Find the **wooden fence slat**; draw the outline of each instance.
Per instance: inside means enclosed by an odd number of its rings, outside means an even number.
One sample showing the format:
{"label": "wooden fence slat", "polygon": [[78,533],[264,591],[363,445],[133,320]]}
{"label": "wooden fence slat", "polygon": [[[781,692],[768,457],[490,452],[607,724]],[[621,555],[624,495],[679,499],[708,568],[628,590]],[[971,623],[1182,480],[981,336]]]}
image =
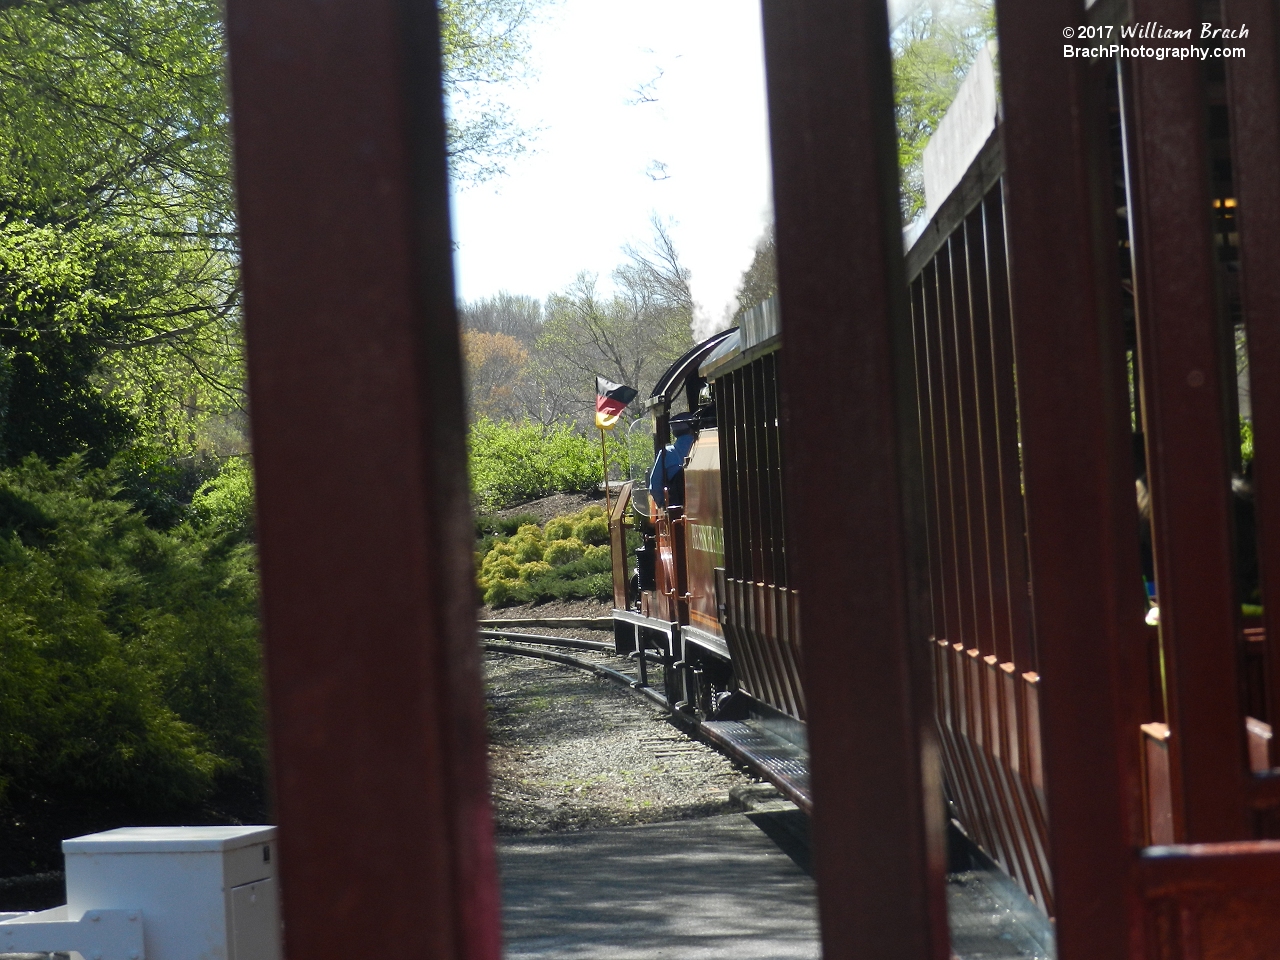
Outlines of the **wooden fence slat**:
{"label": "wooden fence slat", "polygon": [[[764,0],[763,11],[777,232],[779,290],[786,314],[781,369],[789,580],[805,599],[801,623],[812,760],[814,856],[824,957],[833,960],[869,956],[918,960],[948,956],[940,785],[928,669],[929,592],[924,545],[911,335],[903,266],[887,12],[882,0]],[[839,415],[833,418],[829,388],[841,392]],[[843,491],[839,509],[832,509],[835,491]]]}
{"label": "wooden fence slat", "polygon": [[[1241,261],[1240,289],[1247,340],[1254,442],[1253,481],[1258,531],[1258,544],[1268,650],[1266,659],[1267,717],[1273,727],[1280,723],[1280,273],[1275,266],[1280,257],[1280,148],[1280,29],[1275,4],[1266,0],[1223,0],[1224,27],[1248,26],[1247,57],[1226,60],[1228,106],[1232,133],[1233,173],[1238,204],[1236,215]],[[1269,762],[1280,767],[1280,758],[1273,754]]]}
{"label": "wooden fence slat", "polygon": [[1058,948],[1063,959],[1120,960],[1127,954],[1130,889],[1128,879],[1139,811],[1137,737],[1119,708],[1124,694],[1118,652],[1137,642],[1142,621],[1127,394],[1115,253],[1114,198],[1106,149],[1105,88],[1096,67],[1061,54],[1062,28],[1079,23],[1079,5],[1063,0],[1005,0],[997,5],[1004,117],[1007,228],[1030,561],[1035,591],[1033,613],[1040,686],[1039,697]]}
{"label": "wooden fence slat", "polygon": [[[1222,402],[1221,365],[1221,345],[1211,227],[1205,103],[1199,63],[1133,60],[1133,104],[1131,208],[1134,212],[1135,280],[1156,577],[1167,681],[1175,836],[1196,843],[1246,837],[1244,790],[1245,749],[1237,679],[1239,611],[1231,546],[1231,491]],[[1138,21],[1199,22],[1196,0],[1134,0]]]}
{"label": "wooden fence slat", "polygon": [[419,960],[496,960],[501,953],[498,890],[491,835],[466,456],[464,401],[454,297],[437,15],[434,5],[395,0],[229,0],[227,12],[257,494],[265,651],[287,956],[323,960],[349,957],[356,930],[360,952]]}

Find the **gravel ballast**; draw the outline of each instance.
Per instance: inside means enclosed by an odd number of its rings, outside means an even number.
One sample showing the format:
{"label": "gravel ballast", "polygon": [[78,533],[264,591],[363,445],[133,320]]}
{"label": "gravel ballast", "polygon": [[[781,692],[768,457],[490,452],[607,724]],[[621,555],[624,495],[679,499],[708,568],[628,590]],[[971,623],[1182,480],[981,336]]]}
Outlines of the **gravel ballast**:
{"label": "gravel ballast", "polygon": [[486,652],[484,660],[490,743],[489,756],[496,828],[500,834],[540,833],[687,819],[725,813],[737,809],[728,791],[757,782],[720,754],[685,735],[665,720],[665,714],[636,693],[582,670],[518,656]]}

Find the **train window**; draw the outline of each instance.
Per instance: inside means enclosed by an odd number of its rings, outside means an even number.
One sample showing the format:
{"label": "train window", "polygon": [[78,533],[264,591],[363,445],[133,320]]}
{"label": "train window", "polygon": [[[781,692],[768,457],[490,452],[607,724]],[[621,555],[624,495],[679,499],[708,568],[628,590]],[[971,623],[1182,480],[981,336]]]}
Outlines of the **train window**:
{"label": "train window", "polygon": [[640,516],[649,517],[651,506],[648,485],[648,472],[654,462],[654,425],[651,418],[645,417],[633,421],[628,428],[625,437],[625,442],[630,475],[632,483],[631,500],[633,508]]}

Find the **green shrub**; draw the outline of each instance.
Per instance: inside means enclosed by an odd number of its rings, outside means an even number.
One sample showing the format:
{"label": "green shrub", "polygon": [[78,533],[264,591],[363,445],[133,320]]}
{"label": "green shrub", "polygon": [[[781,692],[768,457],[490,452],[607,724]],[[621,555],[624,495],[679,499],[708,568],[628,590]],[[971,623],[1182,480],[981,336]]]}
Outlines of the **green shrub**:
{"label": "green shrub", "polygon": [[[485,602],[492,606],[552,599],[607,598],[612,596],[612,565],[607,523],[602,507],[594,504],[571,516],[552,518],[542,530],[531,524],[520,525],[510,539],[504,540],[486,533],[481,541],[485,551],[477,550],[477,577]],[[575,535],[575,531],[602,542],[588,544]],[[489,524],[477,530],[490,529]]]}
{"label": "green shrub", "polygon": [[524,512],[505,517],[499,517],[491,515],[478,515],[475,520],[477,538],[489,535],[507,537],[514,535],[522,526],[537,526],[539,519],[536,514]]}
{"label": "green shrub", "polygon": [[493,607],[501,607],[513,601],[512,592],[512,586],[507,580],[497,579],[490,582],[483,595],[484,602]]}
{"label": "green shrub", "polygon": [[137,810],[165,810],[202,801],[221,775],[260,781],[264,777],[261,680],[257,633],[257,581],[252,546],[233,536],[184,523],[166,532],[150,528],[141,513],[118,499],[119,479],[113,469],[88,470],[77,457],[52,468],[33,458],[0,473],[0,699],[0,801],[51,806],[68,803],[121,804]]}
{"label": "green shrub", "polygon": [[543,559],[545,545],[542,536],[542,531],[535,525],[523,525],[508,543],[514,551],[512,555],[518,563],[523,564]]}
{"label": "green shrub", "polygon": [[553,566],[559,566],[570,563],[581,558],[585,549],[584,545],[581,541],[573,538],[552,541],[548,544],[544,556],[545,561]]}
{"label": "green shrub", "polygon": [[527,583],[531,581],[545,576],[551,573],[553,569],[552,565],[543,561],[539,560],[532,562],[526,563],[520,566],[518,572],[518,579],[522,582]]}
{"label": "green shrub", "polygon": [[610,534],[608,521],[604,516],[594,517],[585,518],[573,526],[573,537],[589,545],[597,545],[608,544]]}
{"label": "green shrub", "polygon": [[226,461],[217,475],[200,486],[192,498],[190,511],[193,522],[223,532],[251,539],[254,529],[254,487],[251,467],[244,458],[236,457]]}
{"label": "green shrub", "polygon": [[518,565],[513,557],[509,555],[498,553],[496,547],[482,562],[480,574],[480,585],[485,588],[498,580],[514,580],[518,578]]}
{"label": "green shrub", "polygon": [[573,536],[574,521],[572,517],[559,517],[548,521],[545,530],[545,537],[548,541],[567,540]]}
{"label": "green shrub", "polygon": [[559,492],[568,493],[590,491],[600,480],[601,469],[598,450],[591,438],[577,432],[571,424],[561,424],[545,427],[526,421],[522,423],[497,422],[482,418],[471,426],[469,436],[469,460],[473,498],[477,503],[491,509],[504,507]]}

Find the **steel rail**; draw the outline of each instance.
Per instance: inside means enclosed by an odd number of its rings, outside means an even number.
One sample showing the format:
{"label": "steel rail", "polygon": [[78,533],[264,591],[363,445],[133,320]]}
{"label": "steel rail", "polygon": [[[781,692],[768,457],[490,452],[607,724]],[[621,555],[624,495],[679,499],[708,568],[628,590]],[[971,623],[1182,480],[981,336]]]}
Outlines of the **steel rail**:
{"label": "steel rail", "polygon": [[[705,726],[698,718],[674,710],[661,693],[622,672],[600,664],[567,654],[500,640],[482,640],[482,648],[491,652],[541,659],[589,671],[599,677],[618,682],[639,693],[670,712],[670,722],[688,736],[705,744],[779,789],[786,797],[807,813],[811,812],[811,802],[791,784],[768,769],[748,752],[713,728]],[[567,638],[539,637],[540,641],[552,641],[559,645],[583,642]]]}
{"label": "steel rail", "polygon": [[530,618],[490,619],[482,619],[478,621],[480,628],[520,627],[552,627],[609,630],[613,629],[614,620],[613,616],[603,617]]}
{"label": "steel rail", "polygon": [[616,650],[614,644],[598,641],[594,641],[499,630],[481,629],[478,634],[483,638],[497,640],[508,639],[518,642],[531,643],[612,653]]}
{"label": "steel rail", "polygon": [[[482,640],[481,645],[483,649],[492,652],[542,659],[586,670],[600,677],[616,681],[642,694],[665,709],[671,710],[671,706],[665,697],[652,688],[641,684],[640,680],[612,668],[567,654],[511,642],[496,640]],[[679,716],[676,712],[672,711],[672,718]],[[567,638],[543,638],[547,639],[569,639]],[[681,717],[685,722],[690,718]]]}

